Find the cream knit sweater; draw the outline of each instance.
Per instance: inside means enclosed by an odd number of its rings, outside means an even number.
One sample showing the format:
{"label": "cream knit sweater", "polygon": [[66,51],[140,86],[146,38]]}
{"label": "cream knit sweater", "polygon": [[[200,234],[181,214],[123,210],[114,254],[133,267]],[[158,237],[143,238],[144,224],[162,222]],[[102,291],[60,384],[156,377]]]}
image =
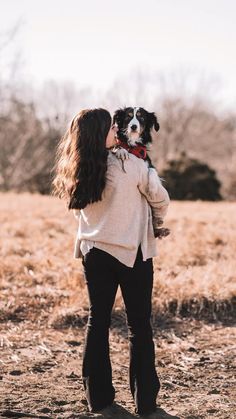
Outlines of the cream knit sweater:
{"label": "cream knit sweater", "polygon": [[109,150],[107,165],[106,180],[106,185],[102,196],[102,200],[88,205],[82,210],[73,210],[75,216],[78,221],[78,231],[75,243],[74,257],[79,258],[93,247],[106,251],[128,267],[133,267],[136,258],[137,250],[140,244],[144,261],[157,255],[156,241],[153,230],[153,226],[158,218],[163,218],[166,214],[170,197],[157,176],[157,186],[155,195],[150,196],[149,191],[149,170],[144,161],[131,154],[129,155],[129,159],[124,162],[125,173],[122,168],[122,162]]}

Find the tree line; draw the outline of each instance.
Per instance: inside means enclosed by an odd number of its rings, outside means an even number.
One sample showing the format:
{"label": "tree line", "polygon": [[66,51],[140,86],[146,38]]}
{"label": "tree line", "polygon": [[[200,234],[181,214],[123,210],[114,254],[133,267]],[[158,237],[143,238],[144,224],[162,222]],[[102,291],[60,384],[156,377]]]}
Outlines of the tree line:
{"label": "tree line", "polygon": [[[141,106],[157,114],[161,130],[157,133],[153,132],[153,142],[150,152],[151,157],[160,174],[168,180],[168,186],[176,199],[207,199],[208,182],[215,190],[214,194],[208,193],[209,199],[215,198],[236,199],[236,112],[218,110],[214,97],[215,88],[210,78],[203,79],[196,74],[169,74],[168,78],[160,74],[151,74],[138,70],[125,79],[121,78],[115,81],[113,85],[105,91],[95,92],[88,86],[78,88],[71,82],[58,83],[52,80],[46,81],[41,88],[36,88],[26,83],[17,75],[19,66],[16,59],[9,63],[2,59],[16,30],[15,28],[4,42],[0,40],[0,186],[0,191],[28,191],[50,194],[56,147],[74,114],[83,108],[103,106],[112,112],[121,106]],[[191,170],[192,176],[205,192],[191,198],[191,194],[179,191],[186,179],[189,183],[189,168],[192,164],[194,168],[194,176]],[[196,83],[188,83],[191,78],[195,77]],[[193,188],[193,183],[189,184],[189,189]],[[180,189],[176,195],[175,188]]]}
{"label": "tree line", "polygon": [[[79,92],[77,99],[71,108],[64,98],[70,96],[66,86],[58,87],[58,98],[51,84],[51,102],[47,99],[45,106],[40,106],[35,102],[27,100],[11,92],[0,98],[0,191],[10,191],[8,190],[38,192],[46,194],[50,191],[56,147],[75,111],[84,107],[84,97],[85,93],[89,104],[88,92]],[[221,197],[233,200],[236,196],[236,177],[235,173],[236,161],[236,115],[231,113],[226,115],[219,115],[205,103],[197,100],[190,104],[180,97],[165,97],[158,104],[157,108],[148,109],[157,113],[161,128],[158,134],[153,131],[153,143],[150,152],[153,161],[159,172],[165,173],[171,162],[181,160],[184,155],[203,163],[209,166],[210,170],[214,170],[217,178],[221,185]],[[55,101],[55,106],[50,108],[50,104],[53,104],[53,96]],[[75,88],[73,93],[75,97]]]}

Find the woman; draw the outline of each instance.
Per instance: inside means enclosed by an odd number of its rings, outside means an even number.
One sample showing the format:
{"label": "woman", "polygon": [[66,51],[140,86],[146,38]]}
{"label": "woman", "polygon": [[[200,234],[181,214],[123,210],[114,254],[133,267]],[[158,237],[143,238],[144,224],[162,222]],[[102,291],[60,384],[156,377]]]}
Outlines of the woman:
{"label": "woman", "polygon": [[59,146],[58,151],[54,189],[58,196],[67,200],[68,208],[73,210],[79,221],[78,233],[75,248],[75,257],[82,257],[85,279],[89,295],[90,308],[84,347],[82,372],[83,382],[90,411],[97,412],[112,404],[115,396],[115,390],[112,384],[112,373],[109,355],[109,331],[112,309],[119,284],[120,286],[126,309],[130,346],[130,364],[129,373],[130,387],[136,406],[136,412],[141,415],[148,415],[156,411],[156,399],[160,386],[159,380],[155,369],[155,353],[150,321],[151,313],[151,299],[153,283],[153,266],[152,257],[156,255],[156,245],[152,222],[165,216],[169,202],[168,194],[159,181],[156,196],[148,196],[148,169],[143,160],[131,154],[126,162],[124,171],[121,162],[112,151],[116,141],[116,128],[112,123],[110,114],[104,109],[82,110],[73,120],[68,131]]}

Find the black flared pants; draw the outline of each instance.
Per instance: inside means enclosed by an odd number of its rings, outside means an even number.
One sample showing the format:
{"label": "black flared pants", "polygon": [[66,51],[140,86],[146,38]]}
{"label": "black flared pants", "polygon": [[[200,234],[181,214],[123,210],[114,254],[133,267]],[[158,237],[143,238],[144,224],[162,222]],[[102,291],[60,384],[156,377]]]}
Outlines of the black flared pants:
{"label": "black flared pants", "polygon": [[133,269],[128,267],[109,254],[94,247],[87,253],[83,259],[84,273],[87,286],[90,306],[83,355],[82,377],[89,407],[91,411],[98,411],[112,403],[115,397],[115,390],[112,384],[112,371],[109,353],[109,331],[111,319],[111,313],[118,287],[120,285],[125,305],[129,335],[130,351],[129,380],[130,388],[136,407],[136,412],[140,414],[150,413],[156,410],[156,399],[160,386],[155,367],[155,353],[151,323],[151,302],[153,282],[153,266],[152,259],[142,261],[142,254],[140,246]]}

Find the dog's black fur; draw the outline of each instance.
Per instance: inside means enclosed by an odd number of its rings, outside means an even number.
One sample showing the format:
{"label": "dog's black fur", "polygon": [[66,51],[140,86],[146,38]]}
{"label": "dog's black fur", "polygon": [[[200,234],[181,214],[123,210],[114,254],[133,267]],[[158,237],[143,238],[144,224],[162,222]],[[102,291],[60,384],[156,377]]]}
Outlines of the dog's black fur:
{"label": "dog's black fur", "polygon": [[[116,123],[118,127],[117,137],[120,141],[124,142],[133,148],[137,145],[142,145],[146,147],[152,143],[151,130],[153,127],[157,132],[160,127],[156,116],[154,112],[149,112],[142,108],[124,107],[126,108],[116,110],[113,117],[113,123]],[[149,158],[148,154],[145,160],[149,163],[149,167],[153,167],[150,157]],[[130,136],[136,135],[138,139],[130,140]],[[134,121],[134,124],[131,122]]]}

